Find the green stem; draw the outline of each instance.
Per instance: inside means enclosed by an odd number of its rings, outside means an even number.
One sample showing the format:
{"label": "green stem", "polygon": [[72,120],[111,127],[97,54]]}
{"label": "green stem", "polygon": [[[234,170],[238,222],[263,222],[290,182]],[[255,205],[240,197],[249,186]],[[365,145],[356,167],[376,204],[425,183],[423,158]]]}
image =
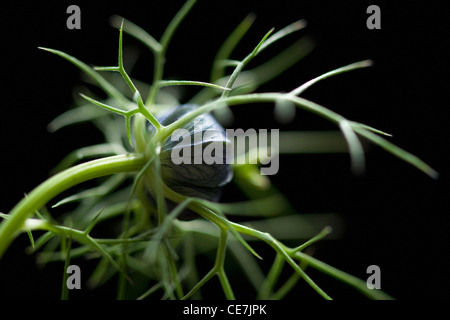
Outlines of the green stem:
{"label": "green stem", "polygon": [[71,254],[71,247],[72,239],[70,235],[68,238],[67,236],[67,244],[65,262],[63,273],[62,289],[61,300],[68,300],[69,296],[69,292],[67,284],[68,275],[67,270],[70,264]]}
{"label": "green stem", "polygon": [[164,67],[165,55],[167,49],[169,44],[172,37],[179,25],[190,10],[196,2],[198,0],[188,0],[184,5],[178,12],[169,24],[161,38],[160,43],[160,50],[156,53],[154,65],[154,74],[152,86],[149,95],[147,99],[146,104],[150,106],[154,104],[159,87],[159,81],[162,80]]}
{"label": "green stem", "polygon": [[235,297],[228,279],[224,270],[225,269],[223,269],[218,272],[218,276],[226,298],[228,300],[235,300]]}
{"label": "green stem", "polygon": [[284,261],[283,257],[279,254],[277,254],[270,270],[265,280],[258,293],[257,300],[266,299],[268,299],[271,295],[277,281],[284,265]]}
{"label": "green stem", "polygon": [[33,213],[42,207],[53,198],[68,189],[83,182],[100,177],[118,173],[138,171],[145,163],[144,157],[136,154],[129,154],[109,157],[95,160],[81,164],[61,172],[45,181],[37,187],[16,205],[11,211],[8,219],[5,219],[0,225],[0,259],[6,250],[23,225],[26,219]]}
{"label": "green stem", "polygon": [[177,271],[177,266],[170,248],[168,243],[165,243],[165,248],[164,246],[166,257],[166,259],[168,262],[170,270],[170,274],[172,278],[172,280],[175,286],[175,291],[178,299],[182,299],[184,295],[183,291],[179,277],[179,273]]}
{"label": "green stem", "polygon": [[300,277],[295,271],[284,284],[272,295],[270,297],[271,300],[281,300],[291,291],[293,287],[297,284]]}
{"label": "green stem", "polygon": [[391,300],[394,298],[380,290],[368,289],[366,282],[356,277],[349,274],[329,265],[306,254],[302,252],[296,252],[296,257],[303,261],[307,261],[308,265],[347,284],[353,287],[359,291],[366,296],[372,299],[387,300]]}
{"label": "green stem", "polygon": [[186,294],[182,299],[182,300],[186,300],[188,299],[194,294],[206,283],[216,274],[216,270],[217,269],[213,268],[191,289],[191,291]]}
{"label": "green stem", "polygon": [[[124,68],[123,63],[123,25],[122,23],[120,30],[119,42],[118,65],[117,70],[121,75],[134,94],[136,102],[138,105],[139,110],[155,127],[158,131],[161,129],[161,125],[157,119],[149,112],[145,106],[141,96],[139,92]],[[127,121],[128,124],[128,118]]]}

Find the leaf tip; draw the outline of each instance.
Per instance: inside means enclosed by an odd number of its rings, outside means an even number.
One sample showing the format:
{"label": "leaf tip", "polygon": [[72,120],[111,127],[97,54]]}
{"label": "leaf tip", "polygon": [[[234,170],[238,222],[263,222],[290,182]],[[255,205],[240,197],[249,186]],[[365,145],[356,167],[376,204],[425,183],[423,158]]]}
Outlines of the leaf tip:
{"label": "leaf tip", "polygon": [[42,50],[50,52],[54,52],[54,50],[49,48],[45,47],[38,46],[37,48],[40,50]]}
{"label": "leaf tip", "polygon": [[362,64],[367,67],[373,66],[374,65],[374,61],[370,59],[369,59],[362,61]]}
{"label": "leaf tip", "polygon": [[52,133],[56,132],[59,128],[53,121],[51,122],[47,125],[47,128],[48,132]]}
{"label": "leaf tip", "polygon": [[307,20],[303,19],[299,20],[294,23],[295,28],[298,30],[305,28],[307,25]]}
{"label": "leaf tip", "polygon": [[430,177],[436,180],[439,179],[440,174],[436,171],[434,169],[430,168],[427,173]]}
{"label": "leaf tip", "polygon": [[119,28],[121,24],[120,23],[125,19],[122,16],[118,15],[113,15],[109,18],[109,22],[111,26],[118,29]]}

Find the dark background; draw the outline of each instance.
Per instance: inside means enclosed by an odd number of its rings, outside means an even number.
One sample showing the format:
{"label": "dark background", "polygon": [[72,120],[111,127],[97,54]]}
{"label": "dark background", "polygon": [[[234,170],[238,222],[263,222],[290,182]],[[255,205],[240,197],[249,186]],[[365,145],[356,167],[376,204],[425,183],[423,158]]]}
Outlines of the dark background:
{"label": "dark background", "polygon": [[[329,2],[323,1],[205,1],[200,0],[182,24],[169,46],[165,74],[179,78],[208,81],[210,65],[220,44],[239,22],[250,12],[255,12],[258,18],[233,57],[241,60],[271,27],[279,29],[301,18],[308,20],[308,28],[280,42],[280,48],[307,34],[317,45],[312,53],[280,78],[263,87],[258,91],[287,91],[320,74],[356,61],[372,59],[375,65],[368,69],[354,71],[319,83],[306,91],[304,96],[351,119],[365,123],[393,134],[391,141],[423,159],[441,174],[436,181],[378,148],[370,148],[367,158],[367,173],[362,177],[352,177],[348,155],[314,155],[281,158],[279,172],[273,182],[293,200],[299,212],[338,212],[345,222],[346,230],[339,240],[321,242],[317,247],[316,257],[365,280],[367,265],[380,265],[382,289],[398,299],[426,299],[449,298],[448,217],[448,141],[446,112],[448,107],[444,89],[448,88],[445,43],[448,37],[444,10],[439,1],[413,1],[394,4],[380,1]],[[102,137],[89,125],[74,126],[51,134],[46,129],[47,124],[71,105],[74,88],[82,83],[79,70],[66,61],[36,48],[42,46],[62,50],[92,65],[116,65],[118,32],[108,24],[111,14],[119,14],[141,26],[158,39],[170,20],[181,6],[182,1],[154,1],[140,2],[128,0],[123,2],[34,2],[5,5],[1,19],[2,41],[2,94],[0,118],[1,171],[0,176],[0,211],[7,213],[28,192],[47,178],[51,169],[71,150],[100,141]],[[0,263],[0,298],[60,298],[61,265],[48,265],[41,271],[34,266],[34,256],[27,256],[23,251],[30,241],[22,235],[13,244]],[[273,122],[272,106],[266,106],[257,118],[249,118],[254,106],[237,113],[236,127],[272,128],[306,130],[337,129],[324,120],[304,112],[298,112],[294,123],[284,127]],[[312,276],[332,296],[338,298],[361,298],[357,292],[313,271]],[[143,50],[132,76],[151,82],[152,55]],[[382,30],[366,29],[366,9],[372,3],[381,7]],[[81,7],[81,30],[68,30],[66,9],[72,3]],[[110,287],[96,292],[85,290],[75,294],[82,298],[112,298]],[[293,293],[292,298],[317,298],[316,294],[310,289]],[[132,39],[125,36],[125,44],[140,46]],[[237,292],[237,298],[245,298],[245,289]],[[265,56],[278,52],[275,45]]]}

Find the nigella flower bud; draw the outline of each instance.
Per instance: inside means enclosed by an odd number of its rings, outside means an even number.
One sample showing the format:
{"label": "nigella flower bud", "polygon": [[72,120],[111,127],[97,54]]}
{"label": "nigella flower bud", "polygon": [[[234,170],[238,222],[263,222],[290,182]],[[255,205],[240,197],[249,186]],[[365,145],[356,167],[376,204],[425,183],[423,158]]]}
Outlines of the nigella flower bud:
{"label": "nigella flower bud", "polygon": [[[225,150],[227,142],[225,131],[221,125],[209,114],[203,114],[196,118],[178,131],[182,133],[179,137],[174,139],[174,134],[162,144],[160,157],[162,174],[163,179],[168,186],[183,195],[197,197],[209,200],[218,200],[220,188],[228,183],[232,177],[232,171],[225,158],[226,154]],[[162,125],[169,125],[199,106],[190,104],[192,105],[182,105],[161,120]],[[213,143],[217,145],[216,151],[221,151],[221,157],[216,154],[214,158],[218,161],[209,161],[205,158],[212,156],[204,152],[207,147]],[[187,140],[190,144],[185,144]]]}
{"label": "nigella flower bud", "polygon": [[[176,131],[161,145],[160,159],[162,179],[166,185],[182,195],[201,198],[212,201],[219,201],[222,187],[226,185],[232,178],[233,174],[230,166],[226,160],[226,147],[229,142],[226,137],[225,130],[210,114],[203,114]],[[199,107],[191,104],[185,104],[163,115],[157,116],[160,123],[167,126]]]}

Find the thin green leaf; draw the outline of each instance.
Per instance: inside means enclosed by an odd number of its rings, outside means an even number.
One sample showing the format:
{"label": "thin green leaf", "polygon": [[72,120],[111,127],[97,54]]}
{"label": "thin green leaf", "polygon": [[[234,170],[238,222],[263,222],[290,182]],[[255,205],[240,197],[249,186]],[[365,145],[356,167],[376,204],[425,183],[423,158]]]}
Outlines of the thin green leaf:
{"label": "thin green leaf", "polygon": [[392,134],[387,133],[378,129],[372,127],[365,124],[360,123],[353,121],[351,121],[352,126],[359,126],[363,128],[373,132],[379,134],[387,136],[392,137]]}
{"label": "thin green leaf", "polygon": [[352,127],[355,132],[362,136],[366,138],[373,143],[379,146],[383,149],[391,153],[395,156],[409,163],[420,170],[425,173],[432,178],[436,180],[439,176],[439,173],[423,161],[416,156],[398,147],[390,142],[368,130],[364,128],[359,125],[353,125]]}
{"label": "thin green leaf", "polygon": [[192,198],[188,198],[177,205],[164,220],[153,237],[152,238],[154,241],[151,242],[146,252],[149,256],[149,260],[153,262],[156,261],[156,257],[158,250],[159,245],[165,234],[167,232],[173,221],[175,219],[183,212],[190,203],[194,201]]}
{"label": "thin green leaf", "polygon": [[307,55],[313,50],[314,46],[312,40],[308,37],[303,37],[282,51],[272,58],[262,64],[247,71],[248,73],[253,74],[256,82],[255,85],[257,87],[273,79],[290,68],[299,61]]}
{"label": "thin green leaf", "polygon": [[351,160],[352,165],[351,166],[354,174],[363,174],[365,167],[365,162],[364,151],[360,141],[347,120],[342,120],[339,122],[339,126],[343,134],[347,141],[349,149]]}
{"label": "thin green leaf", "polygon": [[217,61],[218,66],[219,66],[223,68],[230,67],[236,67],[240,62],[239,60],[225,59],[218,62]]}
{"label": "thin green leaf", "polygon": [[[243,37],[247,32],[255,20],[255,15],[249,13],[244,19],[227,38],[219,49],[214,59],[213,65],[210,78],[211,82],[215,82],[219,79],[225,76],[225,68],[227,65],[223,63],[228,60],[232,52],[237,45]],[[241,62],[239,61],[233,60],[234,67],[236,66]]]}
{"label": "thin green leaf", "polygon": [[314,84],[324,79],[346,72],[361,68],[368,67],[373,65],[373,62],[370,60],[366,60],[354,63],[353,63],[349,65],[333,70],[322,75],[309,81],[295,89],[290,92],[290,94],[298,96],[302,93],[308,88]]}
{"label": "thin green leaf", "polygon": [[162,287],[162,283],[160,282],[151,287],[145,292],[136,299],[138,300],[142,300],[151,295]]}
{"label": "thin green leaf", "polygon": [[[264,37],[262,39],[249,55],[246,56],[238,65],[234,70],[228,81],[226,85],[226,87],[231,89],[238,76],[241,72],[244,67],[257,55],[261,47],[267,39],[271,34],[272,34],[273,30],[272,28],[270,31],[266,33]],[[222,97],[227,97],[230,91],[225,91],[222,93]]]}
{"label": "thin green leaf", "polygon": [[[163,79],[163,75],[165,58],[165,54],[168,48],[170,42],[175,32],[183,20],[185,18],[196,2],[196,0],[189,0],[185,2],[185,3],[168,25],[163,34],[160,41],[161,48],[158,52],[155,57],[153,79],[153,84],[157,83]],[[158,94],[158,89],[156,86],[152,86],[148,97],[146,103],[151,106],[155,103],[157,92]]]}
{"label": "thin green leaf", "polygon": [[98,106],[109,111],[125,116],[128,114],[128,111],[125,111],[111,106],[104,103],[100,102],[81,93],[80,94],[81,98],[82,97],[93,104]]}
{"label": "thin green leaf", "polygon": [[293,249],[293,252],[301,251],[305,249],[305,248],[322,239],[332,232],[332,228],[330,226],[326,226],[326,227],[322,229],[322,231],[312,238],[301,245]]}
{"label": "thin green leaf", "polygon": [[262,299],[267,300],[272,294],[274,288],[283,268],[285,260],[282,255],[278,253],[275,257],[274,261],[261,287],[258,291],[257,301]]}
{"label": "thin green leaf", "polygon": [[86,235],[89,235],[92,230],[95,226],[99,220],[100,217],[103,212],[103,209],[101,209],[94,217],[91,222],[84,231]]}
{"label": "thin green leaf", "polygon": [[291,266],[297,273],[300,276],[320,295],[325,299],[327,300],[331,300],[332,298],[320,287],[314,282],[286,252],[284,249],[279,246],[278,242],[274,239],[272,239],[273,245],[271,245],[275,248],[280,248],[276,251],[283,256],[287,263],[291,265]]}
{"label": "thin green leaf", "polygon": [[[117,70],[122,76],[125,81],[133,93],[133,100],[138,104],[138,110],[131,110],[132,113],[124,114],[127,117],[129,117],[139,111],[156,129],[158,132],[162,127],[162,126],[152,113],[149,112],[145,105],[141,95],[139,91],[136,87],[133,82],[124,68],[123,59],[123,21],[120,28],[119,36],[118,57],[118,65]],[[127,130],[128,139],[131,146],[131,139],[129,127],[128,123],[130,118],[127,118]]]}
{"label": "thin green leaf", "polygon": [[304,20],[299,20],[285,27],[274,34],[263,43],[260,48],[259,51],[261,51],[265,49],[277,41],[294,32],[298,31],[302,29],[306,26],[306,21]]}
{"label": "thin green leaf", "polygon": [[27,233],[29,238],[32,249],[34,250],[35,246],[35,244],[34,240],[33,235],[30,229],[27,229]]}
{"label": "thin green leaf", "polygon": [[158,83],[158,87],[171,86],[190,85],[197,86],[201,86],[213,88],[222,90],[226,90],[228,91],[232,89],[228,88],[218,85],[211,83],[197,81],[177,80],[163,80]]}
{"label": "thin green leaf", "polygon": [[67,111],[58,116],[53,120],[49,124],[47,128],[50,132],[54,132],[66,126],[84,122],[91,121],[100,117],[102,117],[108,114],[104,109],[94,108],[89,104],[84,105]]}
{"label": "thin green leaf", "polygon": [[161,51],[161,44],[154,38],[148,33],[140,27],[128,20],[124,18],[117,15],[115,15],[110,18],[111,25],[118,29],[120,29],[123,23],[123,28],[125,32],[138,40],[142,43],[148,48],[155,54]]}
{"label": "thin green leaf", "polygon": [[104,283],[107,279],[111,278],[114,273],[115,275],[114,269],[111,268],[108,261],[104,258],[100,259],[95,269],[92,273],[90,277],[87,282],[89,286],[89,287],[94,288],[98,287],[100,284]]}
{"label": "thin green leaf", "polygon": [[108,194],[118,186],[125,180],[126,176],[121,174],[110,176],[107,180],[97,187],[82,191],[73,195],[67,197],[61,200],[52,206],[52,208],[55,208],[65,204],[81,200],[86,198],[93,197],[102,197]]}
{"label": "thin green leaf", "polygon": [[306,254],[298,250],[295,254],[296,258],[300,259],[300,261],[306,261],[308,265],[338,280],[343,282],[356,289],[368,297],[373,299],[388,300],[394,299],[391,296],[380,290],[376,290],[368,289],[366,282],[356,277],[338,269],[317,259]]}
{"label": "thin green leaf", "polygon": [[48,231],[39,237],[35,242],[33,249],[34,252],[38,250],[44,245],[51,239],[55,236],[54,235],[52,232]]}
{"label": "thin green leaf", "polygon": [[[268,82],[287,70],[311,52],[314,47],[312,40],[307,37],[303,37],[274,57],[258,66],[246,71],[242,71],[236,82],[234,91],[239,91],[239,94],[250,93],[263,84]],[[215,91],[204,89],[191,99],[192,103],[203,104],[216,96]],[[216,83],[225,83],[229,80],[223,74],[221,78],[214,81]],[[222,110],[226,110],[226,116],[230,117],[228,108],[222,108],[214,111],[215,115],[222,112]],[[241,62],[232,60],[233,66],[236,66]],[[227,122],[227,118],[225,118],[225,123],[231,123],[231,121]]]}
{"label": "thin green leaf", "polygon": [[68,300],[69,294],[69,289],[67,285],[68,275],[67,270],[70,264],[71,252],[72,237],[69,235],[67,238],[65,261],[63,272],[62,291],[61,296],[61,300]]}
{"label": "thin green leaf", "polygon": [[[218,207],[214,207],[212,204],[207,202],[203,200],[196,200],[204,205],[205,205],[204,209],[220,218],[222,221],[228,228],[228,229],[243,246],[256,257],[262,261],[262,257],[249,245],[235,228],[234,229],[232,225],[230,222],[220,210],[218,210]],[[213,209],[210,207],[212,207],[216,210],[211,210]]]}
{"label": "thin green leaf", "polygon": [[119,101],[124,102],[128,101],[116,88],[107,81],[98,73],[92,68],[83,62],[72,56],[68,54],[61,51],[42,47],[38,48],[50,52],[59,56],[67,60],[72,63],[79,68],[96,82],[100,88],[101,88],[112,98]]}
{"label": "thin green leaf", "polygon": [[95,69],[93,70],[100,71],[108,71],[117,72],[119,71],[119,67],[115,66],[98,66],[93,68]]}
{"label": "thin green leaf", "polygon": [[265,274],[263,272],[254,255],[239,243],[235,241],[230,241],[228,244],[230,251],[234,256],[236,260],[240,265],[248,280],[256,290],[260,290],[259,289],[265,278]]}

